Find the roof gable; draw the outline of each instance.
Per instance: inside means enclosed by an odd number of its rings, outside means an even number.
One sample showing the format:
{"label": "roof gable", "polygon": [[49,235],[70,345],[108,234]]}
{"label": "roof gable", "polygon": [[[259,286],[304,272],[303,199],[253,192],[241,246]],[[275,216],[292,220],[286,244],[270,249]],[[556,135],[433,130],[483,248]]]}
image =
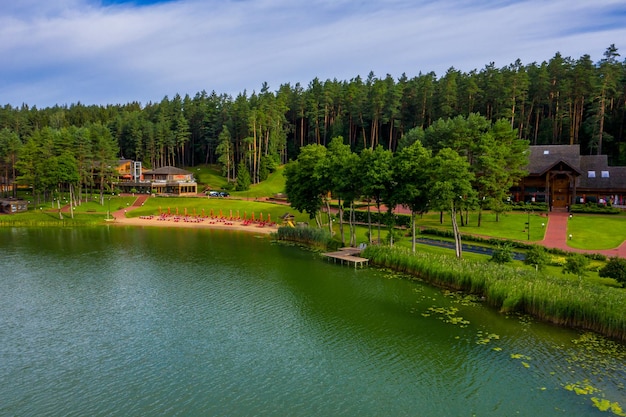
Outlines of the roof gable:
{"label": "roof gable", "polygon": [[192,174],[191,172],[175,167],[171,166],[165,166],[143,173],[146,175],[188,175]]}
{"label": "roof gable", "polygon": [[571,169],[580,174],[580,145],[540,145],[538,146],[530,146],[529,162],[527,169],[530,175],[541,175],[553,168],[560,162],[567,164]]}

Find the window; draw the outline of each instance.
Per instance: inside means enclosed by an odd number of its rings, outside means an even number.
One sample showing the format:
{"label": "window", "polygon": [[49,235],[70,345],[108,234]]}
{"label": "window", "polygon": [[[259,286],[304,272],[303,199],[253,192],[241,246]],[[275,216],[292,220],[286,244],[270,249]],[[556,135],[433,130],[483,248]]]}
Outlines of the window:
{"label": "window", "polygon": [[609,178],[609,171],[601,171],[601,177],[604,178]]}
{"label": "window", "polygon": [[545,155],[549,155],[550,151],[548,150],[544,150],[543,153]]}
{"label": "window", "polygon": [[588,178],[595,178],[596,176],[596,172],[594,171],[588,171]]}

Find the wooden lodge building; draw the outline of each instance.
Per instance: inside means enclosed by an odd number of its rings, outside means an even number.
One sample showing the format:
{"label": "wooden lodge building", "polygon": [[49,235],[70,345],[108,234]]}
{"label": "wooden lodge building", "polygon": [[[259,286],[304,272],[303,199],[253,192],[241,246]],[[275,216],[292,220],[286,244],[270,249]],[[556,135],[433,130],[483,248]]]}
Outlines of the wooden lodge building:
{"label": "wooden lodge building", "polygon": [[24,200],[11,198],[5,199],[0,199],[0,213],[5,214],[13,214],[22,212],[26,212],[28,209],[28,202]]}
{"label": "wooden lodge building", "polygon": [[548,203],[550,210],[566,210],[573,204],[592,203],[620,205],[626,205],[626,167],[620,166],[609,166],[607,155],[580,155],[580,145],[542,145],[530,147],[529,163],[527,167],[528,174],[517,187],[512,188],[511,192],[513,201],[520,202],[541,202]]}
{"label": "wooden lodge building", "polygon": [[119,191],[127,193],[131,192],[181,196],[197,194],[197,183],[194,178],[193,173],[182,169],[170,166],[161,167],[154,170],[143,170],[140,162],[128,160],[120,160],[117,167],[118,177],[118,182],[114,185]]}

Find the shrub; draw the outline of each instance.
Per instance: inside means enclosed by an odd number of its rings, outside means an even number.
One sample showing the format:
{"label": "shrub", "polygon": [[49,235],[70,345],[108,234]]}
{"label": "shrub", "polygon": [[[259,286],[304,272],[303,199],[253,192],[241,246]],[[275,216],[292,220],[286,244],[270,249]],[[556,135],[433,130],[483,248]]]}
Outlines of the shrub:
{"label": "shrub", "polygon": [[511,244],[505,243],[497,246],[493,251],[492,258],[491,256],[490,261],[500,264],[508,263],[513,261],[513,254]]}
{"label": "shrub", "polygon": [[614,279],[623,285],[626,284],[626,259],[617,257],[611,257],[604,267],[599,270],[599,277],[608,277]]}
{"label": "shrub", "polygon": [[576,275],[580,279],[586,275],[586,269],[590,262],[589,258],[577,253],[572,253],[566,257],[566,262],[563,268],[563,273],[570,273]]}
{"label": "shrub", "polygon": [[574,213],[601,214],[619,214],[621,210],[610,205],[599,204],[590,202],[585,204],[575,204],[570,207],[570,211]]}
{"label": "shrub", "polygon": [[550,261],[550,257],[544,247],[539,245],[532,245],[530,249],[527,252],[524,260],[524,264],[534,266],[536,270],[543,270]]}

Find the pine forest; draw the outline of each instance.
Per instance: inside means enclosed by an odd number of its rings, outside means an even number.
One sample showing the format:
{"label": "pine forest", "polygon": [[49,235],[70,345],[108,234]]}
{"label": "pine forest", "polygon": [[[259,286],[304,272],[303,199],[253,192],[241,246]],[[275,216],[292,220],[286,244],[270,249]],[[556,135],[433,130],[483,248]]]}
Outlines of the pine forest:
{"label": "pine forest", "polygon": [[[611,165],[626,165],[626,65],[615,46],[611,44],[597,63],[588,54],[576,59],[557,53],[547,62],[524,64],[519,61],[498,69],[492,62],[479,70],[463,72],[451,67],[441,77],[430,71],[410,78],[403,74],[398,78],[371,73],[364,79],[358,76],[348,81],[312,79],[307,86],[284,84],[273,90],[265,82],[257,92],[241,92],[235,96],[203,91],[193,95],[165,97],[159,102],[99,105],[63,104],[41,109],[24,104],[19,107],[6,105],[0,109],[0,178],[19,181],[86,182],[88,178],[105,178],[96,173],[120,158],[138,160],[151,169],[166,166],[188,167],[203,164],[220,164],[226,177],[234,180],[238,169],[247,169],[253,183],[261,181],[275,166],[296,158],[301,147],[310,144],[328,145],[332,138],[341,136],[354,152],[379,146],[394,152],[406,133],[415,128],[426,129],[438,120],[477,113],[492,122],[504,119],[528,144],[580,144],[582,154],[607,154]],[[37,170],[49,170],[60,167],[57,178],[37,177]]]}

